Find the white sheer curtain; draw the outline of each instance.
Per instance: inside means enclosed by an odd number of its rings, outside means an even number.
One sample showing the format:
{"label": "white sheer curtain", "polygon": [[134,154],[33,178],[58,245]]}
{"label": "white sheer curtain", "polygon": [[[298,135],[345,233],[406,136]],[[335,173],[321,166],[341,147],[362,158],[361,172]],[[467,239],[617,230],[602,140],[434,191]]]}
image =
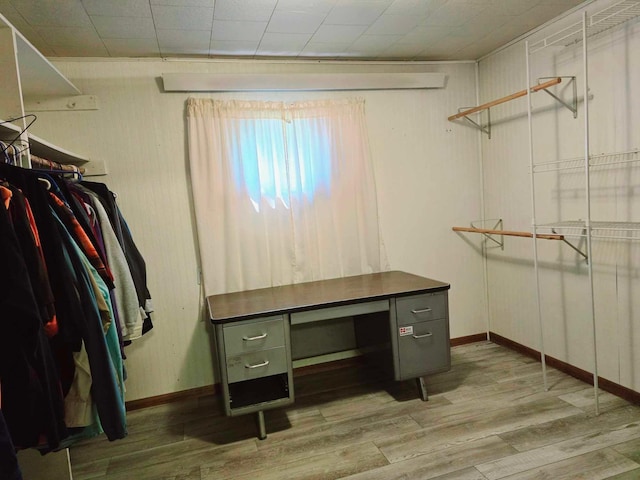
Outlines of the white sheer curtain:
{"label": "white sheer curtain", "polygon": [[203,276],[206,295],[375,272],[387,268],[379,230],[376,192],[366,130],[363,99],[291,103],[250,101],[228,101],[189,98],[187,108],[190,169]]}

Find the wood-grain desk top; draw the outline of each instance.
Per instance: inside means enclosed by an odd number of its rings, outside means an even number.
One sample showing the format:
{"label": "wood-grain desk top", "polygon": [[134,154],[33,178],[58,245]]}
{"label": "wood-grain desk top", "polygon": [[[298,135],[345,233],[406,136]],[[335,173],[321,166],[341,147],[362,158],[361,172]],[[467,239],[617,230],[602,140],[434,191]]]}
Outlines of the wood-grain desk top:
{"label": "wood-grain desk top", "polygon": [[308,310],[377,300],[406,295],[446,290],[450,288],[450,284],[399,271],[391,271],[281,286],[208,296],[207,302],[212,323],[224,323],[264,316],[296,312]]}

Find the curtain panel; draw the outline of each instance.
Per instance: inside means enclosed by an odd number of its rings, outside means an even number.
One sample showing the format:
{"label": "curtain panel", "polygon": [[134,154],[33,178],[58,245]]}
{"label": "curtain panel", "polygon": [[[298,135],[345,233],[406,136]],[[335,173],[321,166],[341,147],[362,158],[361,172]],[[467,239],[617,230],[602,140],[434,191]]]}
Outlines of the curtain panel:
{"label": "curtain panel", "polygon": [[379,229],[375,182],[367,137],[363,99],[353,99],[294,102],[229,101],[189,98],[187,104],[189,163],[205,295],[376,272],[388,268]]}

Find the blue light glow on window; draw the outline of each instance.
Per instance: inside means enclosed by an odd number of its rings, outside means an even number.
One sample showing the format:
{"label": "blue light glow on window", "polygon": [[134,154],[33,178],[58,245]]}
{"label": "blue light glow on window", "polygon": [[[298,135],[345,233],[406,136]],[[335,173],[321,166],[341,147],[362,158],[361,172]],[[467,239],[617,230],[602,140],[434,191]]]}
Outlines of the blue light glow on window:
{"label": "blue light glow on window", "polygon": [[310,118],[287,121],[276,119],[238,120],[239,138],[227,138],[233,158],[233,176],[238,187],[245,189],[256,211],[260,211],[260,205],[266,202],[272,209],[280,205],[290,209],[291,199],[304,197],[309,202],[320,192],[329,190],[331,174],[331,136],[323,119]]}

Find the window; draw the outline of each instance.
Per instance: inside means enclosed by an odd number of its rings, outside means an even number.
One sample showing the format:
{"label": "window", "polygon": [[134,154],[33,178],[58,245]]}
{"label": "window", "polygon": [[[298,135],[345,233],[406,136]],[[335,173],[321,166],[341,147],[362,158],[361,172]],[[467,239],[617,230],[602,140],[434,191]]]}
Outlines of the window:
{"label": "window", "polygon": [[298,119],[294,120],[272,119],[249,120],[238,119],[238,136],[230,139],[230,163],[236,188],[245,188],[256,211],[260,210],[261,199],[265,199],[271,208],[281,205],[287,208],[291,208],[291,199],[302,196],[311,202],[317,191],[328,192],[331,178],[331,135],[317,119]]}
{"label": "window", "polygon": [[247,101],[222,101],[207,99],[188,99],[188,115],[190,171],[200,255],[206,295],[379,271],[386,265],[380,239],[374,176],[368,148],[363,100],[353,99],[288,103]]}

